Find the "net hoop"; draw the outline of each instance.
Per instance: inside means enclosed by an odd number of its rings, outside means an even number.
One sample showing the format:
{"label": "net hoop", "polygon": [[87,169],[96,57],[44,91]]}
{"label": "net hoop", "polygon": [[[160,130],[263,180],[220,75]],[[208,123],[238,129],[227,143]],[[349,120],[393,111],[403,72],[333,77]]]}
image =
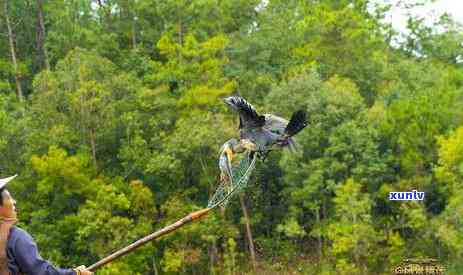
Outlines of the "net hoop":
{"label": "net hoop", "polygon": [[257,157],[257,154],[253,154],[251,162],[249,152],[240,162],[238,166],[232,168],[232,179],[230,183],[224,182],[221,183],[212,197],[208,203],[208,208],[214,208],[218,206],[226,206],[232,196],[242,191],[248,184],[249,178],[253,170],[254,170]]}

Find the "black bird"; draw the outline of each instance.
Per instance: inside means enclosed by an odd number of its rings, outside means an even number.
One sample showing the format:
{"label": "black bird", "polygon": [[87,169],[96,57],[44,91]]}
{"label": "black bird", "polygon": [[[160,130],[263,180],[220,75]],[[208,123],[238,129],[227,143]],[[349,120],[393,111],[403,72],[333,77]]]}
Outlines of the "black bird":
{"label": "black bird", "polygon": [[306,114],[302,109],[293,113],[289,122],[285,119],[272,114],[266,114],[262,115],[258,114],[254,107],[242,97],[238,96],[231,96],[224,99],[225,103],[239,113],[239,129],[240,139],[245,139],[250,141],[256,145],[256,151],[261,153],[264,158],[267,152],[274,146],[281,147],[287,147],[294,152],[295,149],[295,143],[292,137],[298,133],[307,126]]}

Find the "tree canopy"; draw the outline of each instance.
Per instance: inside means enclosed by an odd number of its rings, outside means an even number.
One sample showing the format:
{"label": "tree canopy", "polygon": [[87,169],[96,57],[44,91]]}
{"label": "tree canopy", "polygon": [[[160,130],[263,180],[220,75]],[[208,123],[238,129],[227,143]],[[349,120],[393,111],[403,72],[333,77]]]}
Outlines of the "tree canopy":
{"label": "tree canopy", "polygon": [[[395,32],[385,18],[390,6],[369,0],[280,1],[230,0],[173,1],[143,0],[72,1],[66,0],[3,0],[0,7],[0,103],[0,176],[21,175],[8,187],[18,203],[20,224],[36,238],[43,257],[61,266],[87,265],[205,205],[219,183],[218,159],[220,146],[231,137],[238,137],[238,117],[221,99],[234,93],[245,97],[262,113],[272,113],[287,118],[299,108],[307,112],[309,124],[296,138],[298,150],[294,155],[287,150],[272,152],[266,162],[259,162],[243,198],[231,201],[227,208],[139,250],[103,268],[98,274],[385,274],[406,258],[436,258],[447,267],[447,274],[462,274],[463,234],[463,27],[446,14],[430,26],[420,17],[408,18],[408,37]],[[425,191],[424,201],[389,201],[389,191]]]}

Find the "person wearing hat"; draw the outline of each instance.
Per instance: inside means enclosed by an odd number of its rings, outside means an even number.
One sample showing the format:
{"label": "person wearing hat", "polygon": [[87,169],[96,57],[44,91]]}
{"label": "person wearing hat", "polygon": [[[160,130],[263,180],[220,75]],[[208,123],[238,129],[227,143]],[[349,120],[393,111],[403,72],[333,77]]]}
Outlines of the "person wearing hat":
{"label": "person wearing hat", "polygon": [[83,266],[73,269],[65,269],[57,268],[40,256],[38,252],[37,246],[33,238],[25,231],[13,225],[17,222],[15,206],[16,202],[6,188],[7,183],[16,177],[16,175],[8,178],[0,178],[0,275],[15,275],[19,274],[36,275],[89,275],[94,274]]}

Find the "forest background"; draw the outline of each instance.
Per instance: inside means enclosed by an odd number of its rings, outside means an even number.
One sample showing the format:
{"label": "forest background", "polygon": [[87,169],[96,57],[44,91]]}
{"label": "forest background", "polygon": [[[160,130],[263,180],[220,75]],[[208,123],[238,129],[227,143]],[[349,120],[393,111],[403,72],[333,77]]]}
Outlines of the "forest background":
{"label": "forest background", "polygon": [[[429,257],[438,259],[448,270],[447,274],[463,274],[463,28],[446,14],[429,26],[422,17],[411,17],[407,22],[408,36],[400,36],[384,18],[392,6],[366,0],[271,0],[264,4],[257,0],[97,0],[1,0],[0,15],[0,175],[21,174],[9,187],[18,204],[20,224],[36,238],[43,256],[61,266],[90,265],[107,254],[205,205],[218,184],[218,151],[223,142],[237,135],[238,117],[221,102],[224,96],[240,93],[260,110],[286,117],[301,107],[307,111],[310,125],[298,135],[299,153],[273,152],[265,162],[259,164],[243,197],[234,199],[223,215],[219,210],[200,221],[143,248],[101,270],[97,274],[387,274],[405,258]],[[389,191],[426,191],[424,202],[388,201]],[[429,1],[405,1],[405,10]]]}

